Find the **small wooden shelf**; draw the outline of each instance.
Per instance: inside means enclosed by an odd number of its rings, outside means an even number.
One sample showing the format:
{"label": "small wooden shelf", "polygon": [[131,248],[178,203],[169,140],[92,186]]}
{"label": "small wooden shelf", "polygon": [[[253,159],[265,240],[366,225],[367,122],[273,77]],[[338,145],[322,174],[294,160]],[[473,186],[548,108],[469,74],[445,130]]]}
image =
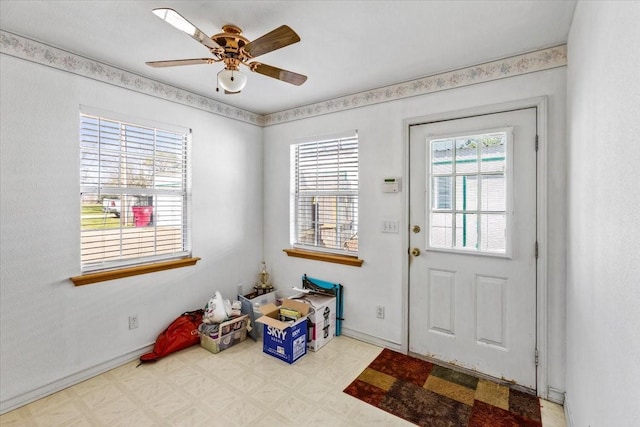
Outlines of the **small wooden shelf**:
{"label": "small wooden shelf", "polygon": [[200,259],[199,257],[192,257],[181,259],[142,265],[92,273],[69,278],[76,286],[80,286],[105,281],[166,270],[171,269],[195,265]]}
{"label": "small wooden shelf", "polygon": [[355,256],[342,255],[311,251],[294,248],[282,250],[289,256],[321,261],[342,264],[352,266],[361,267],[364,261]]}

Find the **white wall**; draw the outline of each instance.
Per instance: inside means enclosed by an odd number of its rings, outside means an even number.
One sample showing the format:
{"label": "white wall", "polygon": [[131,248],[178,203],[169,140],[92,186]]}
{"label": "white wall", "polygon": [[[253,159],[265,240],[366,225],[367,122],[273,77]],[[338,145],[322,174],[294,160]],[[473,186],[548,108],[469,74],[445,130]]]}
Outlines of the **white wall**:
{"label": "white wall", "polygon": [[[564,391],[565,234],[565,68],[551,70],[389,102],[267,127],[264,131],[264,248],[266,261],[271,267],[274,282],[279,289],[300,284],[300,276],[305,273],[313,277],[341,283],[345,286],[345,333],[399,349],[403,343],[403,265],[407,253],[402,234],[384,234],[380,232],[381,220],[400,220],[401,230],[407,230],[405,214],[405,194],[386,194],[381,192],[380,183],[385,176],[404,176],[404,146],[403,119],[546,95],[549,99],[548,196],[548,271],[549,304],[548,384],[556,390]],[[322,135],[352,129],[358,129],[360,145],[359,255],[365,262],[361,268],[288,257],[282,250],[289,247],[289,146],[295,139],[316,135]],[[386,310],[385,320],[376,319],[375,305],[384,305]]]}
{"label": "white wall", "polygon": [[[257,127],[1,54],[1,110],[0,225],[1,229],[0,286],[0,366],[2,411],[127,358],[134,358],[137,351],[154,342],[157,335],[181,312],[203,307],[217,289],[228,298],[235,296],[237,284],[254,282],[262,255],[262,129]],[[203,259],[195,266],[78,287],[74,287],[68,278],[80,274],[79,232],[80,216],[79,189],[79,104],[193,128],[193,255]],[[136,330],[128,331],[128,315],[138,314],[140,327]]]}
{"label": "white wall", "polygon": [[636,426],[640,419],[640,263],[640,110],[640,2],[578,2],[569,38],[568,79],[568,122],[569,136],[568,189],[567,378],[566,412],[574,426]]}

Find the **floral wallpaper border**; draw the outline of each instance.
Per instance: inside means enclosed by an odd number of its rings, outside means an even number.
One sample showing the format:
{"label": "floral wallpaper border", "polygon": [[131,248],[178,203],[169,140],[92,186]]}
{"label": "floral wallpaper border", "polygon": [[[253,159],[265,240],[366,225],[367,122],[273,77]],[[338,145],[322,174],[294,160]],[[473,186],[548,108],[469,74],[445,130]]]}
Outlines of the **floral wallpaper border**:
{"label": "floral wallpaper border", "polygon": [[233,119],[256,125],[262,125],[263,119],[261,115],[228,105],[212,99],[169,85],[90,59],[38,42],[4,31],[0,30],[0,53],[9,55],[107,83],[193,107]]}
{"label": "floral wallpaper border", "polygon": [[308,105],[266,115],[261,115],[222,103],[218,101],[111,66],[4,31],[0,30],[0,53],[9,55],[93,79],[196,108],[229,118],[260,126],[268,126],[335,112],[471,85],[559,67],[567,66],[567,48],[565,44],[456,70],[437,74],[405,82]]}
{"label": "floral wallpaper border", "polygon": [[561,67],[567,65],[567,48],[565,44],[461,69],[437,74],[406,82],[332,99],[322,102],[275,113],[264,116],[263,126],[268,126],[314,116],[337,112],[359,107],[411,97],[509,77]]}

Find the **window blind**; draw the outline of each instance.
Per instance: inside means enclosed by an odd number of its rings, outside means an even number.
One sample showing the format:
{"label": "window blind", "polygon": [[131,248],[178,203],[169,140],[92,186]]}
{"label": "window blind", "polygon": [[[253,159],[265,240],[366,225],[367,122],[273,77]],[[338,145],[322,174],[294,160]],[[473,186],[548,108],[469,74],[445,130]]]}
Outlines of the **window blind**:
{"label": "window blind", "polygon": [[188,145],[191,134],[187,131],[165,130],[161,128],[106,118],[90,114],[80,114],[80,134],[81,236],[81,266],[83,271],[92,271],[181,257],[190,255],[188,224]]}
{"label": "window blind", "polygon": [[293,201],[294,207],[292,233],[292,242],[294,246],[338,253],[357,254],[358,248],[358,140],[356,132],[345,135],[322,138],[313,141],[299,143],[291,145]]}

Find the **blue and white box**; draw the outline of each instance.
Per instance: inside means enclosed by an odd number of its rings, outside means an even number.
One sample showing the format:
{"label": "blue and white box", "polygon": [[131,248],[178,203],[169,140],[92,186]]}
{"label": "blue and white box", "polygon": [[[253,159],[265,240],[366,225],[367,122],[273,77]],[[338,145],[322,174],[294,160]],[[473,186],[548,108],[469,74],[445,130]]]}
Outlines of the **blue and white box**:
{"label": "blue and white box", "polygon": [[[310,305],[295,300],[285,299],[280,307],[273,304],[266,304],[259,309],[263,315],[255,321],[263,324],[263,352],[291,364],[302,357],[307,353],[307,317]],[[294,322],[284,322],[279,319],[280,308],[295,310],[299,312],[301,317]]]}

